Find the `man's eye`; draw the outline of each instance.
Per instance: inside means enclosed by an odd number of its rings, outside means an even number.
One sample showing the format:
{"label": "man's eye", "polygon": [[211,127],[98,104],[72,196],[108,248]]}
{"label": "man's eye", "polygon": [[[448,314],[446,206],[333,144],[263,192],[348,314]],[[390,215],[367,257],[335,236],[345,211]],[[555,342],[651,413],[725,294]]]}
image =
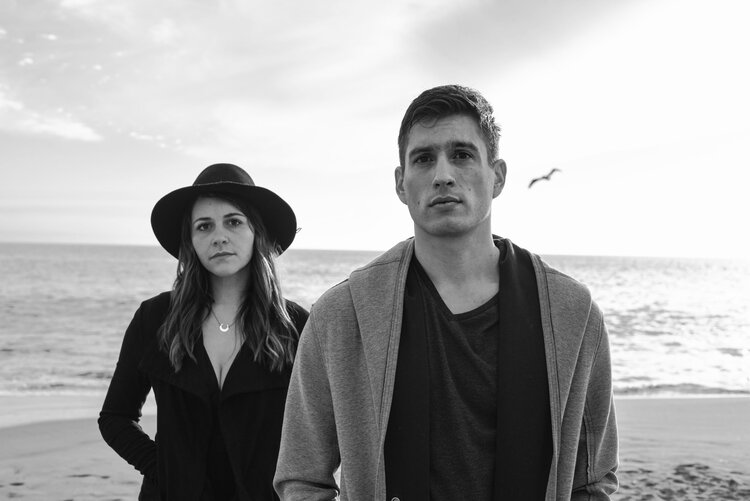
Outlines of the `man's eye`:
{"label": "man's eye", "polygon": [[421,155],[417,156],[414,160],[414,163],[425,163],[431,160],[430,156],[425,154],[426,155]]}
{"label": "man's eye", "polygon": [[460,159],[463,160],[467,160],[473,158],[472,154],[466,151],[458,151],[454,154],[454,158]]}

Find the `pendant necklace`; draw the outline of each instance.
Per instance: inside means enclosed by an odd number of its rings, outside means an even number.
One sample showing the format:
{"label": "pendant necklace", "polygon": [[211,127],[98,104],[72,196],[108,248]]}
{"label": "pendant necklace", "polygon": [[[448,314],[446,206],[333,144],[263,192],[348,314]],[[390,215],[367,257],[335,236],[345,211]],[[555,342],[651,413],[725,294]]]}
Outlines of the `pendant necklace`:
{"label": "pendant necklace", "polygon": [[218,318],[214,312],[212,308],[211,307],[211,312],[215,319],[218,323],[220,332],[224,333],[228,332],[230,328],[236,321],[236,316],[234,321],[228,324],[226,323],[222,323]]}

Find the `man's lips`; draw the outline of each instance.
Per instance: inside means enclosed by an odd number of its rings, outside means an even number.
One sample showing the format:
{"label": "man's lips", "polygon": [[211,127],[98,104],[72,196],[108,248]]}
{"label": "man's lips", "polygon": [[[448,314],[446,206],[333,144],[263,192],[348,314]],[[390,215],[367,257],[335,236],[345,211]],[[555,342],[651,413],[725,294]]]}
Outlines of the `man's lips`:
{"label": "man's lips", "polygon": [[454,203],[461,203],[460,198],[453,196],[439,196],[430,200],[429,205],[430,207],[438,205]]}

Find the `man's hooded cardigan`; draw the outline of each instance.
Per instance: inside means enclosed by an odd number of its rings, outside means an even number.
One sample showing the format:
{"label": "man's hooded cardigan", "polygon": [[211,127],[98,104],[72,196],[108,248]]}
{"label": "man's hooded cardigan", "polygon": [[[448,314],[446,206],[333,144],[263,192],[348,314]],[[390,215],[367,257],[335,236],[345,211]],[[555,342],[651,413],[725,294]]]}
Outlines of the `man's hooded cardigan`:
{"label": "man's hooded cardigan", "polygon": [[[350,278],[326,292],[313,307],[310,318],[302,334],[287,396],[281,447],[274,484],[281,500],[315,500],[334,499],[340,491],[341,500],[381,500],[386,498],[384,447],[392,401],[401,331],[406,276],[414,250],[413,238],[399,244],[369,264],[353,272]],[[545,500],[607,500],[617,486],[617,436],[612,395],[608,337],[601,313],[585,286],[550,267],[537,256],[530,253],[537,285],[547,367],[552,436],[552,459],[547,484]],[[340,464],[340,486],[336,485],[333,474]],[[526,252],[505,240],[505,248]],[[515,259],[514,252],[507,252],[505,259]]]}

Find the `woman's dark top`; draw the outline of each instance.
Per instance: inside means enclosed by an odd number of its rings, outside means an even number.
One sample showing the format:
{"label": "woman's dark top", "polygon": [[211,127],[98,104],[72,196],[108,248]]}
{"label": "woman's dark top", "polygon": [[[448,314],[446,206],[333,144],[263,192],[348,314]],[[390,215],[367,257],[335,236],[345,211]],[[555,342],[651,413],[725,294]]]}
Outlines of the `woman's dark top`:
{"label": "woman's dark top", "polygon": [[[235,479],[227,452],[227,447],[219,425],[219,412],[221,396],[221,391],[212,365],[203,345],[199,343],[197,347],[197,355],[198,363],[209,387],[212,415],[212,421],[207,458],[207,484],[216,499],[227,500],[232,500],[235,493]],[[232,374],[231,366],[225,380]]]}
{"label": "woman's dark top", "polygon": [[[220,393],[212,371],[210,379],[200,365],[187,356],[180,371],[175,373],[167,355],[158,348],[157,331],[163,322],[169,307],[169,292],[142,302],[125,334],[120,354],[99,419],[99,427],[105,441],[122,457],[145,476],[139,499],[194,500],[219,500],[207,481],[211,475],[221,482],[227,479],[215,471],[209,474],[209,463],[216,459],[216,440],[220,435],[235,486],[234,500],[276,500],[272,482],[278,453],[285,400],[291,368],[278,372],[271,372],[264,366],[253,361],[251,352],[244,344],[236,355]],[[157,408],[157,434],[153,439],[144,433],[138,424],[142,407],[150,390],[154,391]],[[308,317],[307,311],[289,300],[286,307],[300,334]],[[198,350],[207,358],[201,342]]]}

